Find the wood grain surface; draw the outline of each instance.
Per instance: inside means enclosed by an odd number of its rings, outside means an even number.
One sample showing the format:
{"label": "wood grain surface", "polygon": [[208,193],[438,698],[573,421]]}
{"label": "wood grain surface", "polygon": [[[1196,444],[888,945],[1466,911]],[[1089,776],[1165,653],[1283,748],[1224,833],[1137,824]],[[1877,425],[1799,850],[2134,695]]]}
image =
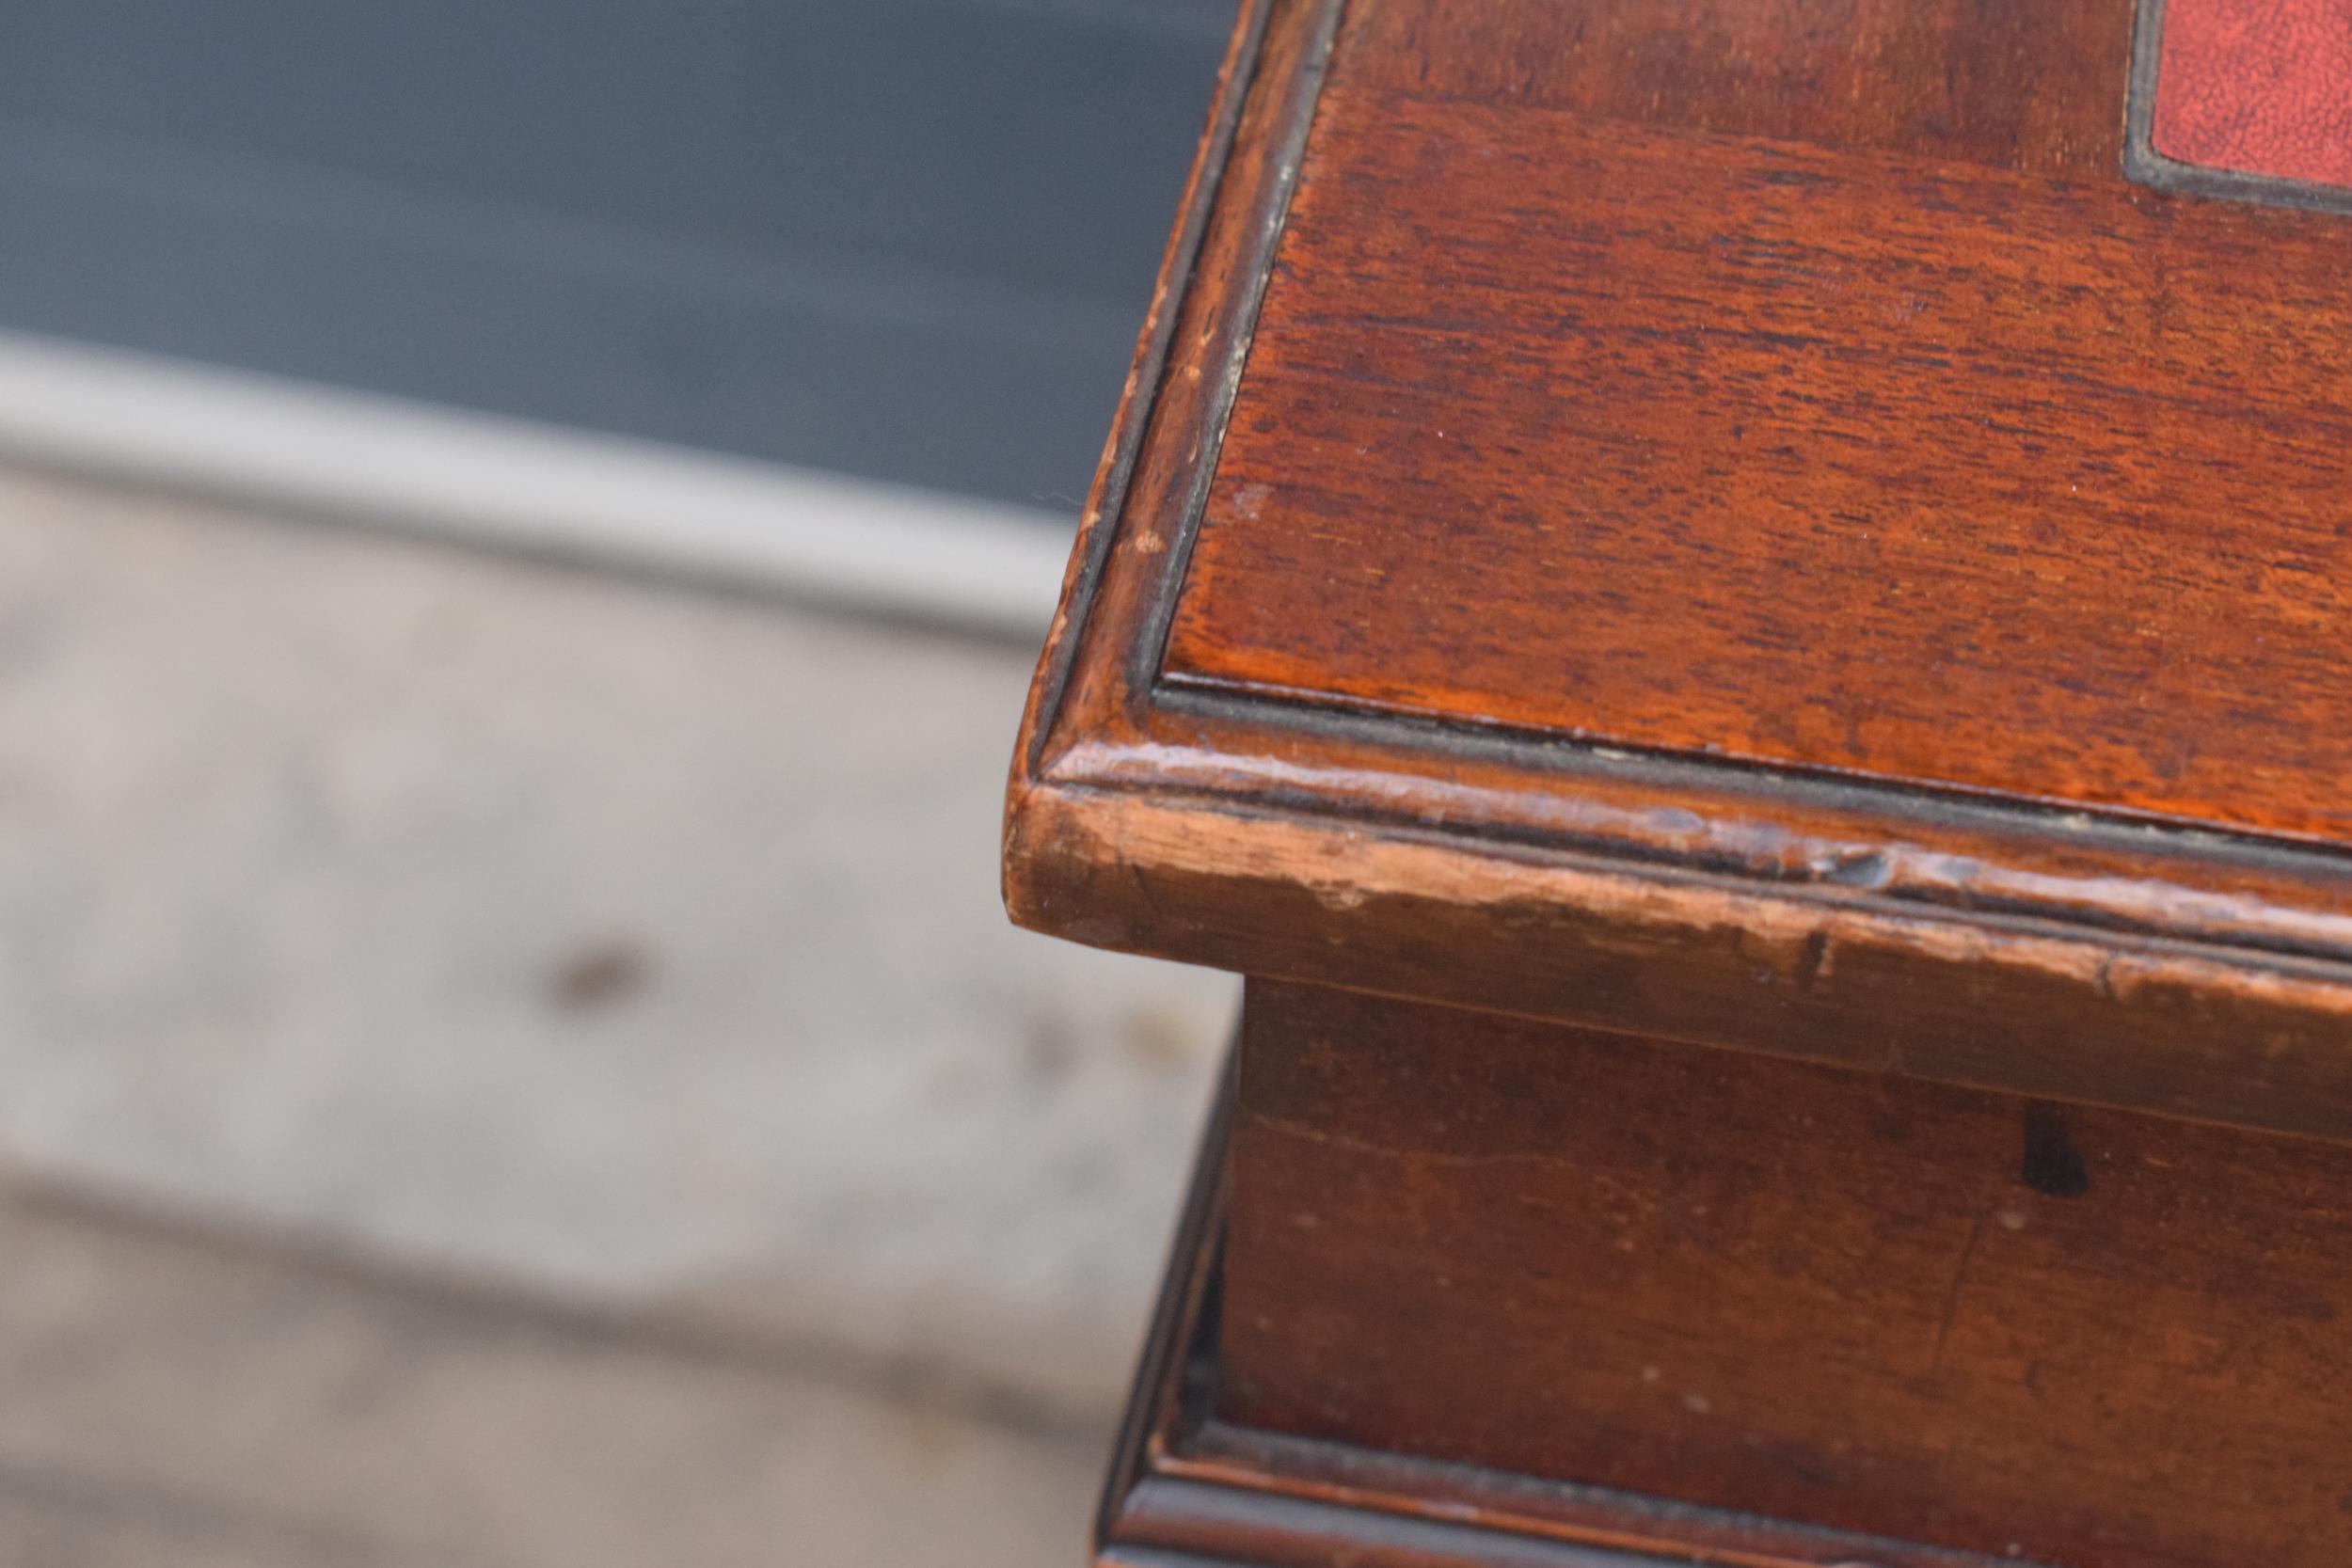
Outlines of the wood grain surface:
{"label": "wood grain surface", "polygon": [[1334,78],[1347,87],[1408,92],[1449,102],[1570,110],[1583,117],[1958,161],[2070,177],[2110,179],[2120,157],[2122,76],[2134,20],[2129,0],[1352,0]]}
{"label": "wood grain surface", "polygon": [[1217,1415],[1232,1423],[2079,1568],[2320,1568],[2352,1557],[2352,1465],[2344,1443],[2352,1290],[2339,1263],[2352,1243],[2352,1153],[2327,1146],[1989,1095],[1301,988],[1250,989],[1234,1117]]}
{"label": "wood grain surface", "polygon": [[1005,895],[1017,921],[1073,939],[1246,971],[1252,980],[1218,1240],[1197,1212],[1104,1519],[1103,1562],[1611,1567],[1666,1559],[1762,1568],[2046,1563],[2074,1568],[2322,1568],[2352,1558],[2342,1268],[2352,1232],[2352,227],[2124,178],[2132,0],[1259,0],[1248,8],[1030,703],[1007,799]]}
{"label": "wood grain surface", "polygon": [[1027,712],[1006,805],[1006,898],[1016,921],[1078,940],[1245,970],[1839,1062],[1902,1076],[2352,1138],[2352,692],[2336,667],[2352,623],[2344,222],[2131,185],[2118,165],[2130,44],[2129,0],[2067,6],[1596,0],[1265,0],[1248,8]]}
{"label": "wood grain surface", "polygon": [[1222,1259],[1235,1199],[1230,1145],[1235,1075],[1228,1074],[1208,1121],[1192,1191],[1185,1204],[1097,1522],[1095,1560],[1105,1568],[1657,1568],[1662,1561],[1708,1563],[1713,1568],[2034,1568],[2030,1563],[1770,1518],[1473,1467],[1414,1454],[1311,1439],[1220,1419],[1214,1409],[1225,1325]]}
{"label": "wood grain surface", "polygon": [[2119,179],[2074,186],[1978,168],[1597,124],[1572,115],[1354,90],[1326,92],[1323,160],[1305,171],[1173,627],[1169,676],[1650,747],[2154,813],[2342,842],[2352,835],[2352,228],[2332,215],[2150,198]]}

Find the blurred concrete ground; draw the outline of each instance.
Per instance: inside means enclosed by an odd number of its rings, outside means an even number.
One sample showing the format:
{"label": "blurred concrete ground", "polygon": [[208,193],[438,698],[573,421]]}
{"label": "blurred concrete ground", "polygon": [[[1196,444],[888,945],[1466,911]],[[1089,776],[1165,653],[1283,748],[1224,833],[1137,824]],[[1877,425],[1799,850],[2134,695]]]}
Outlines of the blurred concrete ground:
{"label": "blurred concrete ground", "polygon": [[994,895],[995,815],[1029,652],[15,471],[0,471],[0,1561],[29,1563],[1072,1563],[1232,999],[1221,979],[1067,948],[1006,927]]}

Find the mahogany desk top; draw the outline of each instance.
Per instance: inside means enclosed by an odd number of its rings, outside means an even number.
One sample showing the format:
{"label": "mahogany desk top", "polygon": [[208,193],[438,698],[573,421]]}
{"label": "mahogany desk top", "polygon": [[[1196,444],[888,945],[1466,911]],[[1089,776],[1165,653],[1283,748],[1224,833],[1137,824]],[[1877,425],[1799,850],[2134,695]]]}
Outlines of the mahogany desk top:
{"label": "mahogany desk top", "polygon": [[2352,20],[2341,0],[2296,0],[2319,30],[2284,58],[2306,77],[2279,124],[2228,116],[2234,45],[2205,0],[1253,0],[1246,9],[1026,717],[1007,809],[1006,896],[1017,920],[1078,940],[1294,979],[1829,1062],[1873,1072],[2344,1140],[2352,1126],[2352,195],[2330,182],[2352,137]]}

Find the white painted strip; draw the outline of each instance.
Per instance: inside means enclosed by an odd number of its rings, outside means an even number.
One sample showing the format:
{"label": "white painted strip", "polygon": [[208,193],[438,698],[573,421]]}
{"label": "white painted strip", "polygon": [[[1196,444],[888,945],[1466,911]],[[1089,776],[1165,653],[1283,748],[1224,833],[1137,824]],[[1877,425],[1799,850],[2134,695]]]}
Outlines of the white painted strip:
{"label": "white painted strip", "polygon": [[0,455],[309,515],[373,522],[460,541],[706,578],[1036,641],[1048,624],[1070,546],[1070,523],[1057,515],[226,370],[0,332]]}

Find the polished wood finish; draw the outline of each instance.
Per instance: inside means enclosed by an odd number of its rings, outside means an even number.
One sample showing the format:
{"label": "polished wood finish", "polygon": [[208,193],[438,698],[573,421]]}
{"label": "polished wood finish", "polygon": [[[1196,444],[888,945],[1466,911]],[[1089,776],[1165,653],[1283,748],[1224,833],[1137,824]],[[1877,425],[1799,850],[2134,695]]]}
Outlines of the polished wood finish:
{"label": "polished wood finish", "polygon": [[[1202,1144],[1202,1159],[1179,1230],[1096,1528],[1096,1561],[1121,1568],[2030,1568],[2026,1558],[1978,1554],[1507,1472],[1248,1424],[1230,1388],[1224,1348],[1248,1330],[1233,1326],[1228,1241],[1247,1194],[1237,1187],[1235,1078],[1229,1074]],[[1265,1045],[1265,1017],[1253,1025]]]}
{"label": "polished wood finish", "polygon": [[[2126,58],[2133,24],[2131,0],[2082,0],[2059,6],[2019,0],[1581,0],[1563,5],[1524,0],[1357,0],[1348,18],[1335,87],[1412,94],[1429,101],[1569,111],[1581,118],[1878,151],[2092,181],[2111,177],[2121,151],[2119,62]],[[1344,130],[1324,129],[1324,146],[1345,140]]]}
{"label": "polished wood finish", "polygon": [[1181,595],[1163,679],[1642,747],[2352,844],[2352,232],[2339,216],[2210,201],[2161,202],[2122,182],[2062,185],[1975,167],[1682,135],[1489,104],[1329,89],[1318,128],[1340,152],[1307,165]]}
{"label": "polished wood finish", "polygon": [[[1927,1080],[2352,1137],[2352,864],[2344,836],[2347,510],[2344,220],[2134,186],[2117,165],[2130,6],[1484,4],[1264,0],[1250,8],[1027,717],[1007,808],[1007,897],[1016,919],[1066,937],[1224,966],[1863,1066]],[[1694,60],[1689,92],[1619,102],[1594,51]],[[1981,81],[1957,119],[1941,96]]]}
{"label": "polished wood finish", "polygon": [[1654,1568],[1706,1562],[1715,1568],[2033,1568],[2017,1556],[1990,1560],[1979,1554],[1481,1468],[1476,1465],[1248,1426],[1227,1414],[1222,1354],[1249,1331],[1232,1323],[1223,1254],[1235,1199],[1227,1143],[1234,1113],[1230,1077],[1211,1123],[1096,1524],[1096,1561],[1109,1568]]}
{"label": "polished wood finish", "polygon": [[1103,1523],[1106,1562],[1947,1567],[2035,1560],[2060,1568],[2328,1568],[2352,1555],[2352,1485],[2340,1418],[2352,1379],[2352,218],[2149,163],[2130,0],[1249,0],[1025,718],[1007,800],[1005,890],[1015,919],[1062,937],[1238,970],[1253,976],[1222,1208],[1198,1215]]}
{"label": "polished wood finish", "polygon": [[1258,984],[1250,990],[1235,1113],[1217,1415],[1237,1425],[1445,1459],[2078,1568],[2222,1568],[2352,1561],[2351,1359],[2352,1150],[2319,1143],[1951,1088],[1295,986]]}

